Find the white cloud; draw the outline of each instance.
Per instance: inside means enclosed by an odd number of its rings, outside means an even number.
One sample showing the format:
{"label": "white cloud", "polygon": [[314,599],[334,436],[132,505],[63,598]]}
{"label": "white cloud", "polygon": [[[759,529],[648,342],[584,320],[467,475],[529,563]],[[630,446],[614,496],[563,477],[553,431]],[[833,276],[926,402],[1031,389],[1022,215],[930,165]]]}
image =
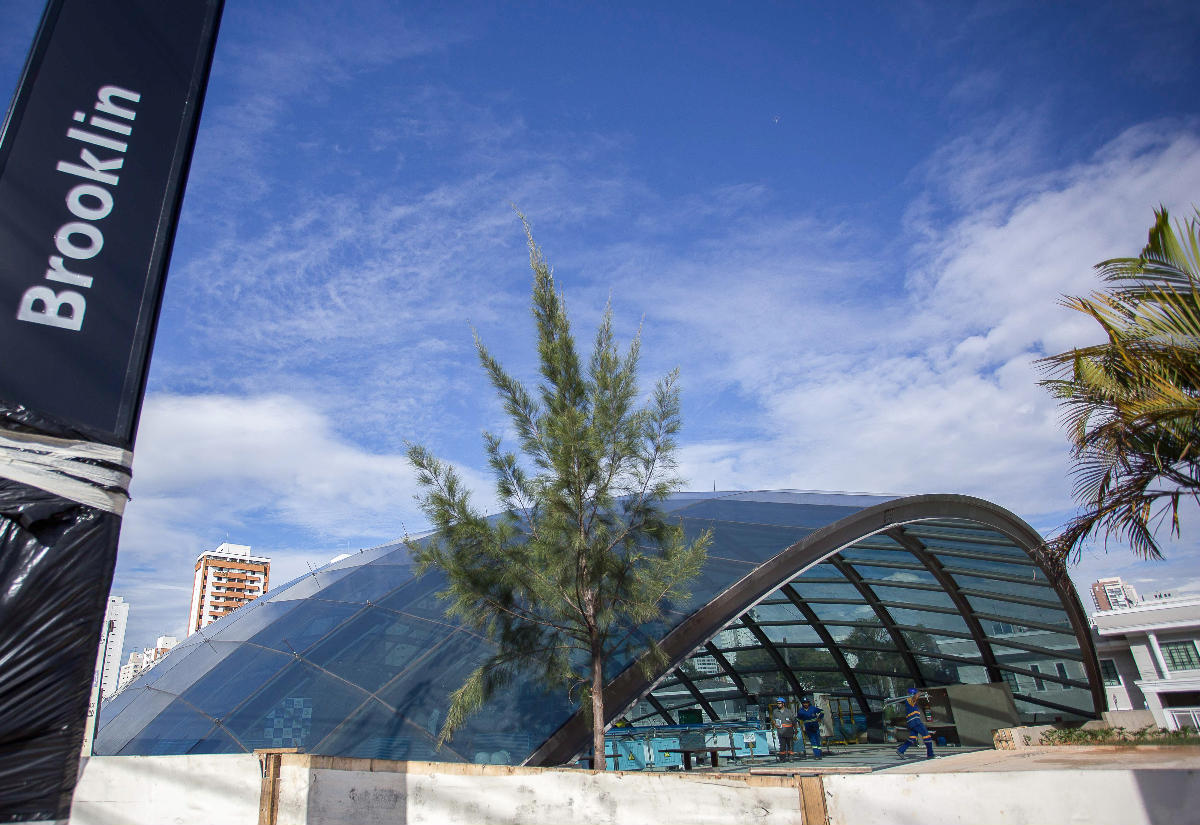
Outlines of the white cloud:
{"label": "white cloud", "polygon": [[[753,260],[749,277],[695,298],[680,294],[668,314],[699,327],[683,370],[710,371],[712,361],[731,367],[746,397],[762,412],[750,437],[692,442],[684,448],[684,471],[701,486],[785,487],[893,492],[962,492],[990,498],[1031,519],[1070,509],[1067,452],[1053,400],[1036,385],[1035,358],[1093,340],[1091,324],[1057,304],[1062,294],[1083,294],[1097,287],[1091,268],[1100,259],[1138,253],[1159,202],[1184,215],[1200,181],[1200,138],[1181,124],[1157,123],[1128,130],[1086,162],[1060,172],[1001,181],[1004,195],[937,228],[935,235],[917,238],[903,282],[870,294],[807,287],[821,271],[846,271],[845,259]],[[966,161],[958,153],[943,174],[956,176]]]}

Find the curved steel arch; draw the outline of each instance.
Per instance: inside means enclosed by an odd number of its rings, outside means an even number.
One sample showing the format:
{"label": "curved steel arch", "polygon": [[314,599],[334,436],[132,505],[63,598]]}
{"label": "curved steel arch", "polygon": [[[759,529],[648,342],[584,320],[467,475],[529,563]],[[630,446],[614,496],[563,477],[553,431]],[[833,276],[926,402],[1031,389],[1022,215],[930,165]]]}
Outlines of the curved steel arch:
{"label": "curved steel arch", "polygon": [[[870,536],[901,528],[909,523],[943,519],[965,520],[997,531],[1027,553],[1046,576],[1066,614],[1081,651],[1097,717],[1105,708],[1105,699],[1096,656],[1084,610],[1070,582],[1064,562],[1044,555],[1042,537],[1014,513],[987,501],[969,496],[949,494],[932,494],[907,497],[876,504],[819,529],[764,562],[671,630],[658,645],[668,661],[648,678],[635,662],[610,681],[605,690],[606,724],[612,721],[632,703],[651,692],[653,686],[709,641],[730,622],[807,569]],[[577,712],[527,758],[525,765],[546,766],[565,763],[587,748],[592,732],[582,712]],[[981,652],[991,650],[977,621],[971,632]],[[957,587],[951,596],[956,606],[965,604]],[[995,670],[987,668],[990,679]]]}

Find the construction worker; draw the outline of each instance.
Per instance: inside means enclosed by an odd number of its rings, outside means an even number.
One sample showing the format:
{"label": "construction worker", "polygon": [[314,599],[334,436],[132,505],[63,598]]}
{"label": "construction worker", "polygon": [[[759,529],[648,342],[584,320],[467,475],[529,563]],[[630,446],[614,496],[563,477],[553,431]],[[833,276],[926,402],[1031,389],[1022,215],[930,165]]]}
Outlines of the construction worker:
{"label": "construction worker", "polygon": [[779,747],[777,753],[777,761],[783,762],[791,758],[793,754],[793,742],[797,731],[795,714],[788,706],[784,697],[777,697],[774,704],[770,709],[771,720],[779,741]]}
{"label": "construction worker", "polygon": [[932,735],[925,724],[922,711],[919,705],[919,691],[915,688],[909,688],[903,709],[906,711],[905,724],[909,732],[909,738],[898,747],[897,751],[898,755],[903,756],[910,745],[916,743],[919,739],[924,742],[926,749],[926,759],[934,759]]}
{"label": "construction worker", "polygon": [[[802,727],[803,733],[812,745],[815,758],[819,759],[823,758],[821,746],[821,733],[820,724],[824,714],[823,709],[813,704],[807,696],[801,698],[801,706],[795,716]],[[801,740],[801,752],[804,752],[803,736]]]}

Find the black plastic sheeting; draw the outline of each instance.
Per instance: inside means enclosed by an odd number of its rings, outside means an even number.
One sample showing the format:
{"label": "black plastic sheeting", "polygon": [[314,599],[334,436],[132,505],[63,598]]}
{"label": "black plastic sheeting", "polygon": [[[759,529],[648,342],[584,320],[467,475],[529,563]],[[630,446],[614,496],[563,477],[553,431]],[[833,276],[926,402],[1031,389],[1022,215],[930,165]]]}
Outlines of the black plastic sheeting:
{"label": "black plastic sheeting", "polygon": [[[27,485],[0,478],[0,822],[67,820],[77,776],[93,676],[115,561],[121,518]],[[0,429],[66,438],[93,438],[17,406],[0,403]]]}

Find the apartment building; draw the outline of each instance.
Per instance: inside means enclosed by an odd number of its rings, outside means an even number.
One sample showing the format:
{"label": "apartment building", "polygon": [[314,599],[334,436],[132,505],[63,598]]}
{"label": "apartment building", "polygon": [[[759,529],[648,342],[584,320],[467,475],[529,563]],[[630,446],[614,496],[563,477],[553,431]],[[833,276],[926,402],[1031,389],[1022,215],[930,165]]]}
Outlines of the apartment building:
{"label": "apartment building", "polygon": [[188,636],[268,591],[270,558],[252,555],[250,546],[223,543],[213,550],[201,553],[196,562],[192,598],[187,631]]}

